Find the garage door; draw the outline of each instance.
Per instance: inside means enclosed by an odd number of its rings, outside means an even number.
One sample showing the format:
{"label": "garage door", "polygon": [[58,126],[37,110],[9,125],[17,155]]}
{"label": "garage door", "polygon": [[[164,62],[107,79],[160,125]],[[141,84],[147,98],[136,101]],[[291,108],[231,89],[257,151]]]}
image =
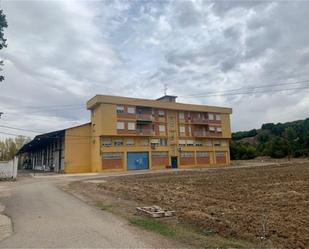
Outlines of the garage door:
{"label": "garage door", "polygon": [[132,170],[147,169],[149,168],[149,157],[148,152],[128,152],[127,155],[127,164],[128,170]]}

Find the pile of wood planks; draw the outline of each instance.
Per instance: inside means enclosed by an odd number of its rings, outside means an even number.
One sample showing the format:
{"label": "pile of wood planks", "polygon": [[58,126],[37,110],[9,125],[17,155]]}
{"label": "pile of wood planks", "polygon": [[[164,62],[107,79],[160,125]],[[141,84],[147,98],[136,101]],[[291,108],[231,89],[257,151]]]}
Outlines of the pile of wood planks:
{"label": "pile of wood planks", "polygon": [[137,214],[138,214],[153,218],[170,217],[174,215],[175,213],[175,211],[171,211],[165,210],[162,208],[158,206],[154,205],[155,206],[142,207],[138,207],[136,208]]}

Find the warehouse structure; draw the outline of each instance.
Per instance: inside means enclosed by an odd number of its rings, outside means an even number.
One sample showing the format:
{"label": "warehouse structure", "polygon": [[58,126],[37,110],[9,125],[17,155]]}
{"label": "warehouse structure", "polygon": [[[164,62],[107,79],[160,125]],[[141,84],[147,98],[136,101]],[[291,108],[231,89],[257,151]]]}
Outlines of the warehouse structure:
{"label": "warehouse structure", "polygon": [[230,120],[231,108],[186,104],[176,102],[176,96],[167,95],[156,100],[123,97],[103,95],[97,95],[87,102],[87,109],[91,111],[91,122],[78,126],[37,136],[20,150],[20,154],[26,155],[32,167],[42,167],[57,172],[73,173],[84,172],[95,172],[118,171],[146,169],[210,167],[220,165],[224,166],[230,164],[229,141],[231,137]]}

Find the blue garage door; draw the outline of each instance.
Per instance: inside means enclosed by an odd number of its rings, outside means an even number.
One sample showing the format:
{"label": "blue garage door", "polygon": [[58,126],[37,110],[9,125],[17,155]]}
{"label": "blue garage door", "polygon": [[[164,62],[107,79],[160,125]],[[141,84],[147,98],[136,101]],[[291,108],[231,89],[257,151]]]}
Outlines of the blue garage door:
{"label": "blue garage door", "polygon": [[128,152],[127,155],[127,162],[128,170],[132,170],[147,169],[149,168],[148,161],[149,163],[149,157],[148,152]]}

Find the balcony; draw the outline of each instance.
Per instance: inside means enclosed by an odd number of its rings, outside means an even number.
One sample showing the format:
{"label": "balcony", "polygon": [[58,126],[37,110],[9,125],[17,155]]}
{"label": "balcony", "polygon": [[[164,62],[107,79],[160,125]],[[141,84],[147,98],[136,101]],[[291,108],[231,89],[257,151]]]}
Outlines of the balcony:
{"label": "balcony", "polygon": [[153,118],[152,114],[136,114],[137,125],[138,124],[148,124],[153,122]]}
{"label": "balcony", "polygon": [[192,121],[192,123],[197,124],[208,124],[209,122],[209,120],[207,119],[197,118],[193,118]]}
{"label": "balcony", "polygon": [[137,129],[136,131],[137,135],[151,136],[155,134],[155,132],[151,129]]}
{"label": "balcony", "polygon": [[194,131],[194,136],[197,137],[205,137],[209,136],[209,132],[205,131]]}
{"label": "balcony", "polygon": [[212,120],[204,118],[205,119],[201,118],[193,118],[192,121],[193,124],[201,125],[212,124],[220,124],[221,122],[221,120]]}

